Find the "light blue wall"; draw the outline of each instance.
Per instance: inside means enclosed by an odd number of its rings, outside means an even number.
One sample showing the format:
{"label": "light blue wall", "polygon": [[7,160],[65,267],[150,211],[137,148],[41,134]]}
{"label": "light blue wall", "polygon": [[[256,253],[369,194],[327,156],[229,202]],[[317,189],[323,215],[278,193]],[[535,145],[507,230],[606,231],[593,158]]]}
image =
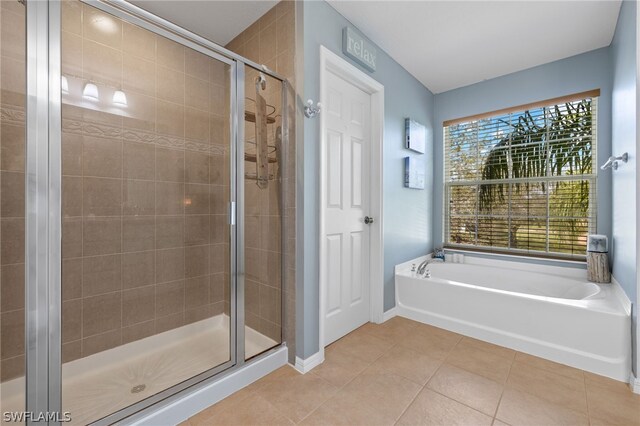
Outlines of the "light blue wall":
{"label": "light blue wall", "polygon": [[[630,156],[630,164],[621,166],[616,172],[598,170],[598,213],[597,228],[598,232],[609,236],[611,249],[610,253],[614,276],[620,283],[634,306],[637,300],[636,241],[636,212],[635,205],[636,183],[636,97],[636,3],[632,1],[623,1],[614,38],[611,46],[440,94],[435,95],[435,117],[434,155],[437,160],[442,158],[443,135],[440,125],[444,120],[451,119],[593,89],[600,88],[598,134],[598,164],[602,164],[612,153],[616,155],[628,152]],[[433,220],[435,246],[442,244],[442,222],[443,202],[442,189],[443,173],[441,161],[436,161],[434,181],[434,209]],[[633,329],[635,338],[637,323],[637,308],[634,308]],[[637,355],[634,358],[634,371],[637,372]],[[634,339],[633,349],[637,353],[637,344]]]}
{"label": "light blue wall", "polygon": [[[613,72],[612,105],[612,151],[614,155],[620,155],[624,152],[629,152],[629,163],[621,165],[619,169],[613,173],[613,245],[614,258],[613,265],[613,274],[624,289],[633,303],[637,303],[636,246],[636,125],[636,1],[623,1],[611,49]],[[637,309],[634,309],[634,337],[637,324]],[[634,364],[634,372],[637,372],[637,355]],[[636,342],[633,347],[637,351]]]}
{"label": "light blue wall", "polygon": [[[599,88],[602,92],[598,104],[598,144],[597,151],[598,161],[608,158],[611,152],[611,72],[609,47],[597,50],[471,85],[435,95],[435,112],[434,159],[436,157],[434,175],[434,208],[433,219],[434,239],[436,246],[442,245],[443,233],[442,217],[443,213],[443,134],[441,125],[443,121],[510,107]],[[611,172],[598,172],[598,201],[597,224],[598,233],[605,234],[611,238]]]}
{"label": "light blue wall", "polygon": [[[630,164],[622,166],[613,176],[611,171],[598,171],[598,210],[597,231],[610,237],[613,273],[633,303],[637,302],[636,259],[635,163],[636,15],[636,2],[623,1],[614,39],[611,46],[447,92],[434,96],[385,53],[380,52],[377,72],[369,74],[385,86],[384,197],[384,232],[385,310],[395,306],[393,268],[395,264],[414,258],[442,244],[443,178],[442,121],[599,88],[598,163],[602,163],[613,153],[630,152]],[[319,196],[318,142],[319,120],[304,119],[304,160],[301,171],[304,183],[302,200],[304,212],[303,239],[304,260],[302,284],[298,291],[297,355],[304,359],[318,351],[319,282],[318,224]],[[319,99],[319,51],[321,44],[341,56],[341,31],[349,22],[323,1],[305,1],[303,14],[304,26],[304,98]],[[429,137],[427,154],[423,156],[427,166],[427,191],[406,190],[402,185],[403,159],[408,153],[403,147],[404,117],[413,117],[427,126]],[[634,315],[634,330],[638,315]]]}
{"label": "light blue wall", "polygon": [[[384,205],[384,305],[386,311],[395,305],[393,270],[395,265],[424,254],[434,243],[431,235],[433,186],[430,172],[433,168],[432,144],[433,128],[433,94],[385,53],[378,48],[377,71],[373,73],[366,72],[385,86],[384,165],[383,201]],[[304,212],[304,241],[303,288],[298,291],[304,296],[298,302],[298,318],[302,319],[297,340],[297,355],[304,359],[318,351],[319,285],[318,221],[319,201],[319,120],[304,118],[304,161],[302,170],[304,182],[303,208]],[[347,20],[324,1],[305,1],[303,6],[304,42],[304,88],[303,99],[319,99],[319,53],[321,45],[344,57],[341,51],[342,29],[350,24]],[[426,190],[412,190],[403,188],[403,158],[410,154],[403,147],[405,117],[411,117],[425,125],[428,130],[427,153],[419,157],[424,159],[427,171]]]}

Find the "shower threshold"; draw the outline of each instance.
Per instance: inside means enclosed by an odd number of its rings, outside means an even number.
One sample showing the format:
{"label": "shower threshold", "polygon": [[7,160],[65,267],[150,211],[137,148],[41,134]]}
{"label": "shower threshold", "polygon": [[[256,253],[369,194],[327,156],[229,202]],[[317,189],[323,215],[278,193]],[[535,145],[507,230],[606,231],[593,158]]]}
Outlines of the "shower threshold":
{"label": "shower threshold", "polygon": [[[63,411],[71,414],[71,424],[87,424],[144,399],[229,360],[229,318],[225,315],[219,315],[120,346],[63,364],[62,371],[62,384]],[[3,396],[3,412],[24,412],[24,377],[1,383],[0,390]],[[279,344],[249,327],[245,327],[246,342],[245,347],[247,359]],[[3,417],[2,425],[6,424]]]}

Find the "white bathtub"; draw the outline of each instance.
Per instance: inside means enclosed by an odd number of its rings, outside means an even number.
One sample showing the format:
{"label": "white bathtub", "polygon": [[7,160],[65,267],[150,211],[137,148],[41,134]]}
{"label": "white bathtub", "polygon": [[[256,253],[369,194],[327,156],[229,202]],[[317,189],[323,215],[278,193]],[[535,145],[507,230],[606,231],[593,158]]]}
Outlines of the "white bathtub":
{"label": "white bathtub", "polygon": [[419,265],[427,256],[396,266],[395,281],[398,315],[592,372],[626,382],[629,378],[631,362],[630,304],[618,284],[595,284],[587,281],[585,269],[536,265],[517,262],[484,259],[466,256],[464,264],[446,263],[430,263],[427,268],[431,271],[431,278],[418,278],[411,271],[412,264]]}

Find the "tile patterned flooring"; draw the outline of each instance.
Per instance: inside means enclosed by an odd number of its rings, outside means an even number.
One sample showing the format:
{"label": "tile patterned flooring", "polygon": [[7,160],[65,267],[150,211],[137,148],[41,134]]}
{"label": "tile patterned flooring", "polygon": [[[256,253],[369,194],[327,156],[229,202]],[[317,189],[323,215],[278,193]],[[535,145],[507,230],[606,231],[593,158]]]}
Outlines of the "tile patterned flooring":
{"label": "tile patterned flooring", "polygon": [[398,317],[379,325],[366,324],[328,347],[325,352],[325,362],[303,376],[289,366],[285,366],[189,419],[184,425],[276,425],[283,424],[328,425],[633,425],[640,425],[640,395],[633,394],[625,384],[573,368]]}

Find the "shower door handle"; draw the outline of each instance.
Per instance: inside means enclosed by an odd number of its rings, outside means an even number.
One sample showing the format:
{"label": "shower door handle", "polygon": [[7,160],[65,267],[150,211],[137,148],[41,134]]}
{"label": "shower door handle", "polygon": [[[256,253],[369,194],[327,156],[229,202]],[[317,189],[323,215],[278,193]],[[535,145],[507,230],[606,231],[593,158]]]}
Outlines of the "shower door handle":
{"label": "shower door handle", "polygon": [[233,226],[236,224],[236,203],[233,201],[232,200],[229,204],[229,223],[232,227]]}

